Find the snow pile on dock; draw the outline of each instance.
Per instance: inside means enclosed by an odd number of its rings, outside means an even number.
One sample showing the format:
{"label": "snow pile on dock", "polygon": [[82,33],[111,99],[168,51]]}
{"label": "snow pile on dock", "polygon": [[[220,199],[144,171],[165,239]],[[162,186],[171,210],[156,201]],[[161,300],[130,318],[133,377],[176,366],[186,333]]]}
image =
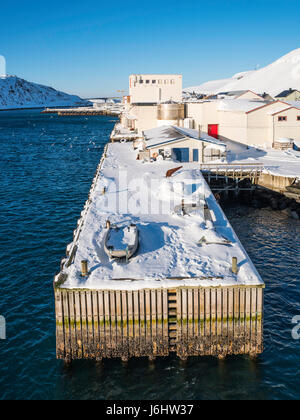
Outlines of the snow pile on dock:
{"label": "snow pile on dock", "polygon": [[[132,143],[120,144],[109,144],[99,177],[90,197],[91,202],[84,219],[83,227],[76,244],[77,250],[74,261],[69,267],[65,266],[62,272],[68,277],[62,287],[76,289],[129,290],[145,288],[162,288],[183,286],[258,285],[264,284],[261,279],[211,192],[196,164],[183,164],[183,168],[169,179],[165,175],[168,170],[176,167],[176,163],[164,161],[149,163],[143,163],[136,160],[137,154],[133,149]],[[113,224],[122,226],[133,224],[138,227],[140,242],[138,252],[129,262],[110,259],[104,251],[105,229],[107,219]],[[81,277],[81,260],[88,260],[89,277]],[[231,271],[233,257],[237,257],[239,264],[239,271],[237,275]]]}

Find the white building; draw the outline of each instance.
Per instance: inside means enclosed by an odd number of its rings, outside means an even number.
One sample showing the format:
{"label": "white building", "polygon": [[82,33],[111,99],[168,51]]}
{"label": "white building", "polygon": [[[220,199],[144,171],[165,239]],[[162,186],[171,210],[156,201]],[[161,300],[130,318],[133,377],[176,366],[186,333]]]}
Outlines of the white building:
{"label": "white building", "polygon": [[182,100],[182,75],[170,74],[134,74],[129,77],[129,89],[130,103],[133,104],[144,103],[151,103],[155,104],[168,101],[181,102]]}
{"label": "white building", "polygon": [[231,140],[248,145],[261,146],[270,148],[282,138],[288,138],[296,141],[300,141],[300,110],[297,106],[281,101],[275,101],[267,103],[245,99],[235,99],[231,100],[226,100],[204,101],[200,103],[191,103],[187,104],[186,115],[194,121],[194,127],[200,125],[202,130],[212,136],[222,140],[222,141]]}
{"label": "white building", "polygon": [[170,101],[166,103],[156,104],[147,103],[131,104],[122,115],[121,119],[122,127],[134,130],[141,135],[146,130],[166,125],[183,126],[185,118],[185,112],[186,106],[182,103],[175,103]]}
{"label": "white building", "polygon": [[266,147],[270,148],[281,144],[282,139],[290,139],[300,142],[300,104],[280,101],[264,100],[263,96],[249,90],[224,93],[224,99],[203,100],[199,102],[182,102],[182,75],[166,75],[150,74],[148,75],[130,75],[130,95],[126,101],[125,110],[120,120],[123,128],[134,132],[142,138],[144,131],[167,125],[200,130],[210,136],[222,141],[231,140],[251,146]]}
{"label": "white building", "polygon": [[[206,135],[201,135],[195,130],[184,129],[180,127],[172,126],[166,125],[168,126],[161,126],[144,132],[144,150],[141,154],[142,158],[149,157],[156,159],[160,156],[164,159],[168,158],[178,162],[183,162],[206,163],[215,161],[226,162],[226,145],[217,140]],[[147,150],[148,155],[144,152]]]}

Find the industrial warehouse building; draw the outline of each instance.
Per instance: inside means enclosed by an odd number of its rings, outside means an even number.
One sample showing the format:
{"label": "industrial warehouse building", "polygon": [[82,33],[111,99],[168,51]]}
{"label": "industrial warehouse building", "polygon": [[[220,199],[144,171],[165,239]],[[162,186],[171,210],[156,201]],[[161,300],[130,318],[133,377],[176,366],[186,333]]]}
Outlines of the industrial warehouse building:
{"label": "industrial warehouse building", "polygon": [[[137,133],[138,137],[143,137],[143,132],[157,127],[169,125],[183,128],[200,130],[209,136],[224,142],[228,140],[234,141],[250,146],[270,148],[283,144],[283,139],[286,140],[284,147],[300,141],[300,102],[274,101],[268,94],[259,95],[249,90],[232,92],[226,92],[219,94],[217,99],[208,99],[195,102],[182,103],[182,77],[177,75],[131,75],[130,80],[130,95],[126,100],[125,111],[121,117],[121,123],[123,127]],[[288,98],[298,99],[297,91],[288,90],[286,94]]]}
{"label": "industrial warehouse building", "polygon": [[178,102],[168,101],[160,104],[152,104],[148,103],[138,104],[132,104],[127,112],[124,112],[121,118],[121,122],[123,126],[137,131],[137,133],[142,134],[146,130],[165,125],[171,125],[182,126],[185,118],[186,108],[185,104]]}
{"label": "industrial warehouse building", "polygon": [[251,145],[271,148],[276,143],[283,138],[289,138],[295,141],[300,141],[300,110],[298,107],[282,101],[276,101],[265,103],[258,101],[239,99],[233,100],[209,101],[204,102],[187,104],[187,116],[192,119],[195,126],[200,125],[203,131],[223,141],[232,140],[247,145]]}
{"label": "industrial warehouse building", "polygon": [[[134,74],[129,77],[129,96],[124,97],[125,111],[121,117],[121,123],[124,128],[134,131],[141,135],[143,131],[162,125],[167,124],[167,119],[172,124],[179,125],[179,120],[184,119],[185,108],[182,103],[182,76],[174,74]],[[168,107],[162,107],[162,104],[168,104]]]}

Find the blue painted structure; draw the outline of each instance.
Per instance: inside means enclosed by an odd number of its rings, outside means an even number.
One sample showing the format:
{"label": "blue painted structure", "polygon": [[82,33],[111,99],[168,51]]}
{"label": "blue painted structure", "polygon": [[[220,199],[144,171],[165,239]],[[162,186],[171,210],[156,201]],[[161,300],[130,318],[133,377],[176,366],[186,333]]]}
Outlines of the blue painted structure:
{"label": "blue painted structure", "polygon": [[197,149],[193,149],[193,162],[199,162],[199,150]]}
{"label": "blue painted structure", "polygon": [[189,162],[189,148],[175,148],[171,149],[173,150],[176,160],[180,162]]}

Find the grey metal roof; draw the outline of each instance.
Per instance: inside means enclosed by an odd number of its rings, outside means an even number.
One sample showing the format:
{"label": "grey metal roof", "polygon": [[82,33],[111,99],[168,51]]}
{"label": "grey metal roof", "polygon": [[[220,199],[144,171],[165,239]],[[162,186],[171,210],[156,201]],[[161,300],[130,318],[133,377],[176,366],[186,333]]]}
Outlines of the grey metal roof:
{"label": "grey metal roof", "polygon": [[300,92],[296,89],[288,89],[290,90],[286,90],[281,93],[280,94],[276,96],[276,98],[280,98],[287,97],[293,93],[298,92]]}
{"label": "grey metal roof", "polygon": [[235,96],[238,96],[243,94],[244,93],[248,92],[248,90],[240,90],[238,91],[234,91],[224,92],[220,92],[219,95]]}
{"label": "grey metal roof", "polygon": [[226,145],[218,140],[209,136],[203,132],[199,140],[199,134],[197,130],[190,129],[186,129],[181,127],[173,126],[162,126],[156,128],[144,131],[144,136],[146,143],[146,147],[147,149],[179,141],[186,139],[191,139],[207,143],[226,147]]}
{"label": "grey metal roof", "polygon": [[260,95],[263,99],[271,99],[272,101],[272,96],[265,92],[264,93]]}
{"label": "grey metal roof", "polygon": [[145,131],[144,134],[146,142],[146,148],[151,147],[172,142],[181,140],[187,137],[187,136],[182,133],[178,131],[172,126],[161,126],[163,127],[159,127]]}
{"label": "grey metal roof", "polygon": [[144,103],[138,102],[134,103],[131,103],[132,106],[155,106],[159,104],[156,102],[151,102],[147,103],[147,102]]}

